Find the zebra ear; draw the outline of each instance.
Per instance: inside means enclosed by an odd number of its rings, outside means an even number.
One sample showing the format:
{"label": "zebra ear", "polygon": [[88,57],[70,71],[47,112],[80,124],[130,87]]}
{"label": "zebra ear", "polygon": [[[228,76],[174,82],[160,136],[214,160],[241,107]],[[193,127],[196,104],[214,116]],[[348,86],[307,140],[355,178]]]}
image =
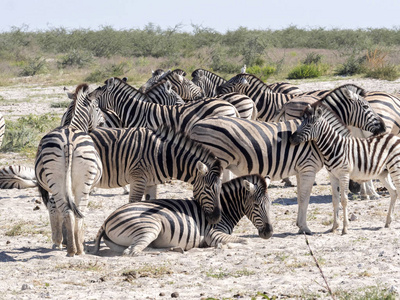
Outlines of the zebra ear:
{"label": "zebra ear", "polygon": [[115,83],[115,79],[116,78],[113,77],[109,78],[106,82],[107,90],[111,90],[113,87]]}
{"label": "zebra ear", "polygon": [[173,75],[178,81],[182,83],[184,79],[182,75],[174,73],[173,74]]}
{"label": "zebra ear", "polygon": [[67,97],[72,100],[74,99],[74,94],[70,92],[66,92]]}
{"label": "zebra ear", "polygon": [[266,176],[265,178],[267,187],[270,185],[271,180],[269,176]]}
{"label": "zebra ear", "polygon": [[317,107],[316,112],[316,114],[315,114],[318,118],[322,116],[323,111],[321,107]]}
{"label": "zebra ear", "polygon": [[207,166],[203,163],[199,161],[196,163],[196,167],[200,174],[204,176],[205,175],[207,174],[209,170]]}
{"label": "zebra ear", "polygon": [[128,78],[129,77],[124,77],[123,76],[122,81],[127,82]]}
{"label": "zebra ear", "polygon": [[359,99],[359,95],[346,87],[341,89],[346,98],[351,100],[354,101],[358,100]]}
{"label": "zebra ear", "polygon": [[246,190],[248,191],[252,194],[254,194],[256,190],[256,186],[247,180],[243,180],[244,184]]}

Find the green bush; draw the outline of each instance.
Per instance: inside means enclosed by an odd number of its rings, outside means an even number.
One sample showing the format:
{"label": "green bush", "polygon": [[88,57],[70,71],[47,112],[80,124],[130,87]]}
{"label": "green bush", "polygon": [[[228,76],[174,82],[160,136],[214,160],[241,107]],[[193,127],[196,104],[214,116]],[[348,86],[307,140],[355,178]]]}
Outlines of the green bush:
{"label": "green bush", "polygon": [[377,79],[380,79],[393,81],[399,78],[400,74],[398,68],[394,65],[390,64],[386,64],[378,67],[372,68],[367,68],[365,73],[366,77]]}
{"label": "green bush", "polygon": [[298,66],[297,66],[290,71],[287,78],[290,79],[296,79],[315,78],[320,77],[323,73],[319,65],[313,64],[302,64]]}
{"label": "green bush", "polygon": [[93,83],[100,82],[104,81],[107,77],[107,76],[109,77],[105,71],[97,69],[97,70],[91,72],[84,80],[86,82]]}
{"label": "green bush", "polygon": [[276,72],[276,68],[272,66],[269,66],[261,67],[258,65],[254,65],[252,66],[247,68],[246,71],[247,73],[252,74],[260,78],[261,80],[266,81],[270,76]]}
{"label": "green bush", "polygon": [[2,152],[25,152],[31,154],[35,153],[40,140],[45,134],[55,127],[59,126],[60,119],[50,114],[46,114],[38,116],[31,114],[27,116],[19,118],[17,121],[6,121],[6,128],[2,146],[1,149]]}
{"label": "green bush", "polygon": [[320,64],[322,60],[322,54],[320,54],[313,52],[311,52],[306,54],[306,58],[303,60],[303,64],[309,65],[314,64]]}
{"label": "green bush", "polygon": [[336,75],[345,76],[349,76],[357,74],[360,74],[365,72],[365,67],[364,62],[365,64],[365,57],[356,57],[352,54],[345,62],[344,64],[339,66],[336,70],[335,73]]}

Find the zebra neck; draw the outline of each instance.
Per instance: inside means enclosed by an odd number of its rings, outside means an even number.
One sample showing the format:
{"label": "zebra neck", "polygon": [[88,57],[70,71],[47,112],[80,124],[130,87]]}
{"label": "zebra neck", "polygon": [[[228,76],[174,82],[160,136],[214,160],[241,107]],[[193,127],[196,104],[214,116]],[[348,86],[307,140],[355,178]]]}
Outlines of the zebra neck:
{"label": "zebra neck", "polygon": [[234,228],[238,223],[245,215],[245,211],[244,202],[246,198],[247,193],[243,187],[240,191],[231,192],[232,190],[224,184],[222,186],[220,198],[221,204],[221,221],[217,224],[215,228],[225,232],[231,234]]}
{"label": "zebra neck", "polygon": [[315,141],[319,150],[323,155],[326,162],[338,161],[338,155],[346,151],[348,142],[348,138],[342,136],[330,126],[323,126],[323,130],[319,133],[318,137]]}

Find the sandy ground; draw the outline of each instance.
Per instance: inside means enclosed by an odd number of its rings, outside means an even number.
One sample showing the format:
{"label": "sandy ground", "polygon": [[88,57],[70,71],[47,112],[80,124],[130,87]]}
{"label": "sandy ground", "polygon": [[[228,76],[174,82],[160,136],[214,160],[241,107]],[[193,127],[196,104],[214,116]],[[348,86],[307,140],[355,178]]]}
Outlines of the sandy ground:
{"label": "sandy ground", "polygon": [[[329,233],[332,220],[331,192],[327,172],[323,170],[317,176],[317,184],[313,189],[308,212],[308,225],[315,234],[307,237],[315,256],[310,255],[305,236],[297,234],[296,219],[297,211],[296,188],[284,188],[280,182],[273,182],[269,188],[270,197],[273,202],[271,212],[275,232],[271,239],[263,240],[257,236],[256,230],[245,217],[236,228],[234,234],[248,238],[248,245],[228,245],[218,248],[194,249],[183,254],[175,252],[161,252],[150,250],[131,258],[116,256],[103,243],[99,255],[93,255],[89,252],[83,256],[68,258],[65,251],[52,250],[51,234],[47,210],[43,205],[36,189],[20,190],[1,190],[0,195],[0,299],[36,299],[40,298],[61,299],[158,299],[176,298],[183,299],[266,299],[274,296],[278,299],[295,298],[330,298],[322,276],[314,261],[314,257],[317,259],[331,290],[341,299],[346,293],[363,295],[370,288],[375,291],[389,290],[394,293],[400,292],[400,214],[396,212],[394,221],[389,229],[383,227],[390,199],[384,195],[378,200],[359,200],[356,196],[349,201],[349,213],[354,215],[347,235]],[[60,115],[64,109],[50,109],[50,103],[66,100],[61,87],[42,88],[38,86],[0,87],[0,112],[13,118],[30,113],[40,114],[51,111]],[[128,201],[127,195],[122,195],[122,189],[99,190],[91,198],[85,221],[87,250],[91,250],[95,236],[104,219],[115,209]],[[380,90],[397,93],[399,82],[389,82],[373,80],[338,80],[329,82],[316,82],[298,83],[303,90],[324,89],[333,88],[345,83],[354,83],[368,90]],[[185,183],[174,181],[159,188],[159,198],[182,198],[191,196],[190,187]],[[0,165],[17,164],[32,166],[33,162],[11,153],[0,153]]]}

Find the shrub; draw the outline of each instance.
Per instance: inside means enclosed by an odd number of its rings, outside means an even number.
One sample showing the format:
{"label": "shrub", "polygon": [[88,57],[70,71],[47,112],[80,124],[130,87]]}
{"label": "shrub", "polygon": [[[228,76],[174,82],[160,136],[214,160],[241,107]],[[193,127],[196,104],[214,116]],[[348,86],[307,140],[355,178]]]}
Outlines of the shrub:
{"label": "shrub", "polygon": [[59,125],[59,118],[52,116],[50,113],[39,116],[33,115],[31,114],[25,117],[21,117],[16,121],[6,121],[6,129],[2,146],[1,151],[6,152],[26,152],[30,154],[35,154],[40,138],[46,133]]}
{"label": "shrub", "polygon": [[320,67],[318,65],[314,64],[302,64],[298,66],[297,66],[290,71],[288,75],[288,79],[297,79],[312,78],[316,78],[322,75],[322,71]]}
{"label": "shrub", "polygon": [[399,78],[400,74],[398,68],[394,65],[390,64],[386,64],[381,66],[373,68],[367,68],[367,69],[365,73],[366,77],[378,79],[381,79],[393,81]]}
{"label": "shrub", "polygon": [[303,60],[303,64],[309,65],[313,64],[317,64],[321,63],[322,59],[322,54],[320,54],[313,52],[311,52],[306,54],[306,58]]}
{"label": "shrub", "polygon": [[20,71],[20,76],[32,76],[36,75],[45,71],[46,62],[44,58],[40,57],[37,57],[33,58],[29,58],[27,62],[23,63],[23,66],[21,72]]}
{"label": "shrub", "polygon": [[336,69],[335,73],[336,75],[347,76],[364,73],[365,69],[365,64],[364,66],[365,61],[365,57],[356,57],[352,54],[346,61],[343,65],[341,65]]}
{"label": "shrub", "polygon": [[270,76],[276,72],[276,68],[272,66],[269,66],[261,67],[258,65],[254,65],[252,66],[247,68],[246,72],[250,74],[253,74],[260,78],[260,79],[264,81],[268,79]]}
{"label": "shrub", "polygon": [[73,66],[77,66],[78,68],[82,68],[88,65],[93,62],[93,57],[89,52],[85,51],[72,50],[72,51],[68,53],[61,57],[59,61],[57,63],[59,68],[64,68]]}

